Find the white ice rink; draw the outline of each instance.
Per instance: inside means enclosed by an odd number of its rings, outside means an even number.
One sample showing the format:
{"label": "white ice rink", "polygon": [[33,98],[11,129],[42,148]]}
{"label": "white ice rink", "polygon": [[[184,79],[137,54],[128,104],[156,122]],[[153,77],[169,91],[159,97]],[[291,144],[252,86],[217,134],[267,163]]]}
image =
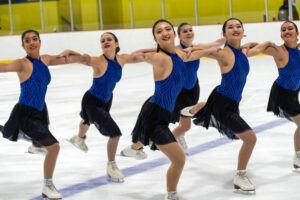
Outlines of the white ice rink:
{"label": "white ice rink", "polygon": [[[276,118],[273,114],[265,112],[270,88],[277,75],[277,70],[271,57],[261,56],[250,58],[250,71],[240,107],[242,117],[257,131],[258,141],[248,167],[249,176],[256,187],[256,195],[245,195],[234,193],[232,182],[237,162],[237,157],[241,142],[237,141],[232,142],[222,136],[214,129],[206,130],[198,126],[194,126],[185,136],[192,155],[188,157],[178,188],[178,192],[181,200],[300,200],[300,172],[293,172],[292,159],[294,154],[293,145],[293,134],[296,126],[286,120]],[[166,192],[165,185],[165,176],[168,165],[160,151],[152,152],[147,146],[148,159],[140,161],[128,158],[117,156],[117,163],[126,175],[125,182],[120,184],[106,181],[106,138],[99,133],[93,125],[87,134],[88,153],[83,153],[64,140],[77,132],[81,99],[85,91],[91,86],[92,76],[91,69],[80,65],[63,66],[51,67],[52,79],[46,98],[50,117],[50,129],[56,138],[60,141],[61,149],[54,177],[55,185],[62,193],[64,199],[81,200],[162,200]],[[30,143],[24,141],[12,142],[0,137],[0,200],[9,200],[40,199],[43,176],[42,171],[43,156],[25,153]],[[131,131],[143,102],[153,93],[152,67],[145,63],[125,66],[122,79],[118,84],[114,92],[114,99],[111,113],[123,133],[119,143],[118,152],[131,142]],[[5,123],[19,95],[19,84],[16,74],[12,73],[0,74],[0,124]],[[200,100],[205,101],[212,90],[220,81],[219,67],[215,61],[208,59],[202,59],[198,76],[201,89]]]}

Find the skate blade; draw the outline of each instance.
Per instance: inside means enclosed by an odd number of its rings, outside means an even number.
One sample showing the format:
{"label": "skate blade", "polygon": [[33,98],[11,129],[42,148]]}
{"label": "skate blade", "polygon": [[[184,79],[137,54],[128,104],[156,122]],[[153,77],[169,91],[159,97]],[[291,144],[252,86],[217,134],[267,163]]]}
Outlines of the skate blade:
{"label": "skate blade", "polygon": [[60,200],[63,198],[52,198],[46,197],[48,196],[42,193],[42,198],[45,200]]}
{"label": "skate blade", "polygon": [[44,156],[48,153],[44,152],[46,153],[40,152],[32,152],[26,151],[24,152],[32,155],[39,155]]}
{"label": "skate blade", "polygon": [[249,195],[255,195],[256,193],[256,191],[254,190],[242,190],[239,186],[235,185],[234,186],[234,190],[235,188],[234,192],[238,194]]}
{"label": "skate blade", "polygon": [[134,158],[137,160],[143,160],[147,158],[146,154],[145,156],[135,156]]}
{"label": "skate blade", "polygon": [[125,155],[121,150],[120,154],[118,154],[116,155],[129,158],[133,158],[137,160],[143,160],[147,158],[147,155],[143,156],[136,155],[132,156]]}
{"label": "skate blade", "polygon": [[79,146],[72,142],[71,139],[64,139],[67,141],[71,144],[82,152],[86,153],[89,151],[86,151],[82,150]]}
{"label": "skate blade", "polygon": [[124,182],[124,178],[114,178],[109,176],[107,177],[108,181],[118,183],[123,183]]}
{"label": "skate blade", "polygon": [[131,158],[135,158],[136,160],[136,156],[135,155],[131,156],[130,154],[130,156],[125,154],[122,150],[119,155],[123,157]]}

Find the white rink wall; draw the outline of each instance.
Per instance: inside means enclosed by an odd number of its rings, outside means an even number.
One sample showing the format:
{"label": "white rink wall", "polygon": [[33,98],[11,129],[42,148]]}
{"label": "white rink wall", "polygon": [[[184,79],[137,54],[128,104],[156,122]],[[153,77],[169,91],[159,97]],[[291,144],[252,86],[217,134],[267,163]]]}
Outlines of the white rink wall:
{"label": "white rink wall", "polygon": [[[58,54],[65,49],[72,49],[83,53],[87,53],[93,55],[101,54],[99,42],[100,35],[106,31],[99,31],[73,32],[61,33],[53,33],[41,34],[42,45],[41,50],[41,54]],[[155,42],[153,38],[151,28],[145,29],[134,29],[110,30],[118,37],[121,49],[121,53],[129,53],[137,49],[144,48],[155,47]],[[244,38],[243,43],[251,41],[260,42],[270,40],[278,44],[282,43],[280,36],[280,27],[283,22],[272,22],[270,23],[258,23],[244,24],[245,33],[246,37]],[[25,56],[25,53],[21,45],[20,35],[15,36],[4,36],[0,37],[0,60],[13,60]],[[207,26],[194,26],[195,36],[195,43],[207,43],[221,37],[222,25],[211,25]],[[295,23],[300,27],[299,20]]]}

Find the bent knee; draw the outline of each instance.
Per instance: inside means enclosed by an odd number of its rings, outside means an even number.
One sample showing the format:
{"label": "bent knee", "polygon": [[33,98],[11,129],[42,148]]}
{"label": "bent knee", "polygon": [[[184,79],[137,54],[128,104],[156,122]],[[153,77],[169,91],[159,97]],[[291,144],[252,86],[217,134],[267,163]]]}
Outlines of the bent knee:
{"label": "bent knee", "polygon": [[185,165],[186,157],[185,153],[183,152],[179,154],[178,155],[175,160],[174,163],[176,163],[176,165],[183,166]]}
{"label": "bent knee", "polygon": [[251,131],[249,139],[249,143],[250,142],[254,144],[256,144],[257,139],[256,134],[252,131]]}
{"label": "bent knee", "polygon": [[254,130],[250,130],[239,134],[236,135],[242,140],[244,141],[242,142],[250,143],[255,145],[255,144],[257,140],[256,134],[252,131]]}
{"label": "bent knee", "polygon": [[185,164],[185,157],[181,158],[183,159],[178,159],[174,160],[173,165],[177,166],[179,168],[183,168]]}
{"label": "bent knee", "polygon": [[49,146],[46,146],[47,151],[49,152],[53,152],[53,153],[57,152],[58,153],[60,149],[60,147],[59,143],[55,143]]}
{"label": "bent knee", "polygon": [[186,132],[191,129],[191,123],[187,124],[183,127],[184,132],[185,131]]}
{"label": "bent knee", "polygon": [[180,166],[184,166],[186,161],[186,156],[184,155],[181,159],[180,158],[178,162]]}
{"label": "bent knee", "polygon": [[255,145],[257,140],[256,134],[252,131],[251,130],[247,136],[246,140],[244,140],[248,143],[252,143],[251,144]]}

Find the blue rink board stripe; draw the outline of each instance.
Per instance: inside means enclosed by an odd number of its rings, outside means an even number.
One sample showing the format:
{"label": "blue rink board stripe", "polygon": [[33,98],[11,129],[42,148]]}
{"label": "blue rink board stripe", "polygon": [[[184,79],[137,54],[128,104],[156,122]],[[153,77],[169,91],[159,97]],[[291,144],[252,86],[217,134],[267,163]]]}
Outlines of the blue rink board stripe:
{"label": "blue rink board stripe", "polygon": [[[111,183],[113,183],[107,180],[107,176],[102,176],[92,179],[91,179],[81,183],[71,185],[67,187],[63,188],[59,190],[64,198],[66,198],[74,195],[80,193]],[[169,163],[169,161],[164,157],[156,159],[147,162],[123,169],[121,170],[126,177],[145,172],[159,166]],[[224,137],[218,139],[198,145],[189,149],[189,157],[199,153],[230,143],[234,140],[230,140]],[[279,119],[266,123],[257,126],[253,129],[256,134],[258,134],[262,132],[287,123],[290,121],[283,119]],[[39,200],[44,199],[40,196],[37,196],[30,199],[31,200]]]}

